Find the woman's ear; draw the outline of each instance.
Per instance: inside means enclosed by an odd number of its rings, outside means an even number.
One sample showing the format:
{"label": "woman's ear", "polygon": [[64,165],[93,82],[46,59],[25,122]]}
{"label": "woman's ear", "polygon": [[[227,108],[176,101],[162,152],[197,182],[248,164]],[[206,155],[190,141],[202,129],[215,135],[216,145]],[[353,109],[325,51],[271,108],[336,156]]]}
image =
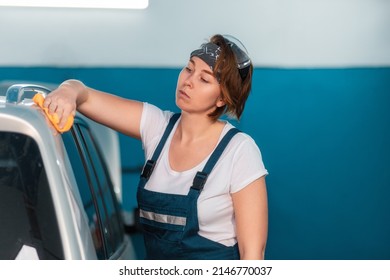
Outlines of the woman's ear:
{"label": "woman's ear", "polygon": [[226,104],[222,97],[221,96],[219,97],[218,98],[216,102],[216,106],[218,107],[222,107],[226,105]]}

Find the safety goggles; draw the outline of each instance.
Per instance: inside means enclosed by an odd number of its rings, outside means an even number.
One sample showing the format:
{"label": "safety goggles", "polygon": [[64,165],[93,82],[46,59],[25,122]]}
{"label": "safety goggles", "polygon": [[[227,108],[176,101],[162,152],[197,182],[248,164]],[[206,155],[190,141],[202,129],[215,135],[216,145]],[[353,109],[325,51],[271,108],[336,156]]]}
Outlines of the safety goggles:
{"label": "safety goggles", "polygon": [[[247,53],[247,51],[243,44],[236,38],[232,36],[228,35],[223,35],[225,42],[229,45],[235,56],[236,61],[238,70],[240,75],[243,81],[245,79],[250,69],[251,61]],[[217,45],[213,43],[209,42],[201,45],[199,49],[195,50],[191,53],[190,57],[196,56],[200,58],[208,64],[213,71],[216,62],[221,52],[221,48]]]}

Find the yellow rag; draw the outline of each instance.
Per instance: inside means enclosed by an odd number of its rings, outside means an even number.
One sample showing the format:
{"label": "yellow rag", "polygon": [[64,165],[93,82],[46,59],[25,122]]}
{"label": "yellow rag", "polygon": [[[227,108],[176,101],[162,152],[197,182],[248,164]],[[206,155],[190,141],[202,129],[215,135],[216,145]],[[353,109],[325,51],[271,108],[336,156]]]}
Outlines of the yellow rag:
{"label": "yellow rag", "polygon": [[59,119],[56,113],[55,113],[52,115],[49,113],[48,108],[44,108],[43,106],[44,98],[42,94],[40,93],[38,93],[34,95],[33,99],[34,103],[38,105],[43,110],[50,121],[56,129],[57,131],[62,133],[67,131],[72,127],[74,120],[74,118],[71,114],[68,118],[65,125],[62,129],[58,127],[59,121]]}

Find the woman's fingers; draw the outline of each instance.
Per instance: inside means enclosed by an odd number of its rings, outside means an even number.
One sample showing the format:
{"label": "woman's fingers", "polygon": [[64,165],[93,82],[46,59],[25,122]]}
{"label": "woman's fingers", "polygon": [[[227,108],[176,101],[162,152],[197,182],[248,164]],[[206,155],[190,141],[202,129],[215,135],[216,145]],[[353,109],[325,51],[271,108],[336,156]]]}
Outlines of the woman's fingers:
{"label": "woman's fingers", "polygon": [[74,117],[76,112],[74,108],[71,107],[73,106],[65,106],[62,110],[62,112],[58,111],[59,122],[59,126],[62,130],[67,123],[70,116]]}
{"label": "woman's fingers", "polygon": [[43,106],[47,108],[50,115],[55,116],[56,114],[56,118],[58,124],[60,128],[63,128],[67,122],[68,118],[75,115],[76,111],[76,102],[67,96],[66,91],[59,88],[48,95],[45,99]]}
{"label": "woman's fingers", "polygon": [[56,104],[53,102],[51,102],[48,107],[49,111],[50,114],[53,115],[56,113],[57,109],[57,104]]}

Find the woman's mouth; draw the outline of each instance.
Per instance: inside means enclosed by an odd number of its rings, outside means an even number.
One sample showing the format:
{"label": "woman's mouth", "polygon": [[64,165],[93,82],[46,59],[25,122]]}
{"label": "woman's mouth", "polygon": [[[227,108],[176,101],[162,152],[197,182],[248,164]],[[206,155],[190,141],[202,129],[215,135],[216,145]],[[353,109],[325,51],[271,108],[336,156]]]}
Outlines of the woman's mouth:
{"label": "woman's mouth", "polygon": [[188,98],[189,99],[190,98],[189,95],[187,95],[184,91],[180,90],[179,91],[179,96],[183,97],[184,98]]}

